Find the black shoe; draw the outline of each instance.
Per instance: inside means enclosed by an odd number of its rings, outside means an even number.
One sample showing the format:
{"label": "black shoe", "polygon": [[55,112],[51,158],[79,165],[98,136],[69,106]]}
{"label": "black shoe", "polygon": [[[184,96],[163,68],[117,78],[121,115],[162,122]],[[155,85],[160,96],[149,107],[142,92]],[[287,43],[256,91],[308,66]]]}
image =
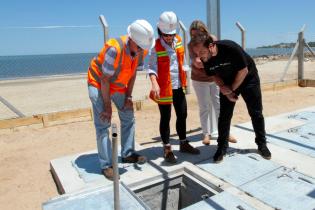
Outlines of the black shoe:
{"label": "black shoe", "polygon": [[272,159],[271,158],[271,153],[266,145],[267,144],[260,144],[262,145],[258,145],[258,153],[264,158],[268,160]]}
{"label": "black shoe", "polygon": [[122,157],[122,162],[125,163],[133,163],[144,164],[146,161],[146,157],[144,156],[142,156],[136,153],[133,153],[133,154],[127,157],[123,158]]}
{"label": "black shoe", "polygon": [[223,160],[223,156],[224,157],[226,153],[226,149],[218,147],[218,148],[214,156],[213,157],[213,162],[215,163],[219,163]]}
{"label": "black shoe", "polygon": [[171,149],[171,146],[164,146],[164,158],[166,162],[172,163],[176,163],[177,161]]}
{"label": "black shoe", "polygon": [[189,144],[190,143],[186,140],[187,141],[181,141],[180,144],[180,152],[184,153],[188,153],[196,155],[200,154],[200,153],[199,149],[195,148]]}

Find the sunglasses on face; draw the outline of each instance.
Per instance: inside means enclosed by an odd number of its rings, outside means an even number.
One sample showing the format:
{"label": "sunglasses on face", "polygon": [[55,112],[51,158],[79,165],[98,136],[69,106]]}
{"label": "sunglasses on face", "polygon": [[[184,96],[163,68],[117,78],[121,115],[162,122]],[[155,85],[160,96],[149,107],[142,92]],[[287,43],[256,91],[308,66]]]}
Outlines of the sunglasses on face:
{"label": "sunglasses on face", "polygon": [[174,37],[176,35],[174,34],[164,34],[163,32],[162,36],[165,37]]}
{"label": "sunglasses on face", "polygon": [[139,51],[143,49],[141,47],[137,45],[137,50]]}

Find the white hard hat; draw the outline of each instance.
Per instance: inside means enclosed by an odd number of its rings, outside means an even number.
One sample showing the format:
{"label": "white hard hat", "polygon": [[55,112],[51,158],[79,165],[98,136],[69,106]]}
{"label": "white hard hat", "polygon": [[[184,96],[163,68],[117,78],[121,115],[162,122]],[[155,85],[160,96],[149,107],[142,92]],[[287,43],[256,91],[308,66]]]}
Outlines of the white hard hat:
{"label": "white hard hat", "polygon": [[149,23],[145,20],[137,20],[128,26],[127,31],[128,35],[137,45],[143,49],[149,49],[153,48],[155,44],[154,31],[150,23]]}
{"label": "white hard hat", "polygon": [[167,12],[163,12],[160,16],[159,21],[157,25],[159,29],[160,29],[162,33],[167,34],[176,34],[176,30],[178,26],[178,22],[177,17],[175,13],[171,11],[165,11]]}

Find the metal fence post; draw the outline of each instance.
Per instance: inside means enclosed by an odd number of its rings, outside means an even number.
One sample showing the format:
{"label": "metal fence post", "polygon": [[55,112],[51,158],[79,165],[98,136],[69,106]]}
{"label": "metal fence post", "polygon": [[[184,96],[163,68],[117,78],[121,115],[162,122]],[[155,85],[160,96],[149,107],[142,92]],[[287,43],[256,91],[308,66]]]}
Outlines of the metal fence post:
{"label": "metal fence post", "polygon": [[113,182],[114,188],[114,209],[116,210],[120,210],[120,206],[119,191],[119,180],[118,161],[118,154],[117,131],[117,126],[114,122],[112,125],[112,146],[113,144],[112,151],[112,158],[113,168],[114,178]]}
{"label": "metal fence post", "polygon": [[304,79],[304,33],[305,25],[303,25],[303,26],[300,32],[299,31],[298,40],[299,44],[298,51],[298,80],[300,80]]}
{"label": "metal fence post", "polygon": [[190,65],[190,60],[188,46],[188,34],[187,30],[185,26],[182,22],[183,21],[179,21],[179,28],[181,32],[182,30],[183,36],[183,43],[185,51],[185,67],[187,78],[187,86],[186,93],[189,94],[191,93],[191,80],[190,82],[191,74],[191,69],[189,65]]}
{"label": "metal fence post", "polygon": [[206,15],[207,13],[207,26],[211,34],[214,34],[220,41],[221,36],[221,32],[220,17],[220,0],[207,0]]}
{"label": "metal fence post", "polygon": [[245,51],[245,28],[240,24],[241,23],[237,21],[236,24],[236,25],[241,31],[242,47]]}
{"label": "metal fence post", "polygon": [[104,42],[105,44],[108,39],[108,35],[109,27],[107,22],[104,16],[105,15],[100,15],[99,18],[103,28],[104,36]]}

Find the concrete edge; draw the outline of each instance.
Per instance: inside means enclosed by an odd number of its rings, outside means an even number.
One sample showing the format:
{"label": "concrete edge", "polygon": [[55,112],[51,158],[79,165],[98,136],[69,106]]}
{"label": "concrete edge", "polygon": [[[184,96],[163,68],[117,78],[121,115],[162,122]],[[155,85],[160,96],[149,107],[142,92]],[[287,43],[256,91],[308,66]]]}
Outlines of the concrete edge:
{"label": "concrete edge", "polygon": [[50,163],[50,171],[53,179],[57,187],[57,190],[59,194],[65,194],[65,191],[62,185],[60,180],[59,179],[57,174],[53,167],[51,161]]}

